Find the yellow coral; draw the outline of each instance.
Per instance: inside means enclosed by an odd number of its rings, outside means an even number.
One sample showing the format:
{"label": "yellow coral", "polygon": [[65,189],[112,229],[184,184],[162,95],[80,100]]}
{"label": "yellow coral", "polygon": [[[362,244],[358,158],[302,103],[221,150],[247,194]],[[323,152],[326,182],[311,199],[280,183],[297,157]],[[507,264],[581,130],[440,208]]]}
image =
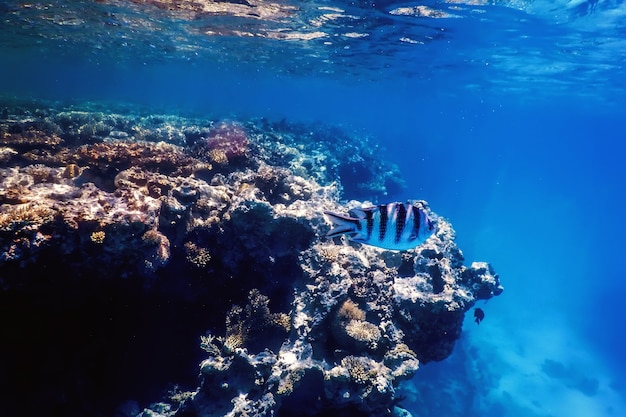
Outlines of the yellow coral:
{"label": "yellow coral", "polygon": [[337,313],[337,318],[342,321],[347,320],[365,320],[365,312],[359,308],[359,307],[355,302],[348,298],[342,305],[339,309]]}
{"label": "yellow coral", "polygon": [[208,152],[208,157],[210,161],[218,165],[219,165],[223,166],[228,165],[229,161],[227,156],[225,152],[222,150],[217,149],[213,149]]}
{"label": "yellow coral", "polygon": [[255,188],[254,185],[244,182],[239,185],[239,186],[236,193],[238,195],[240,195],[247,191]]}
{"label": "yellow coral", "polygon": [[291,325],[290,318],[287,314],[281,313],[271,313],[269,306],[269,298],[260,293],[257,289],[252,289],[248,295],[248,304],[244,307],[237,305],[232,306],[226,317],[226,340],[223,347],[231,351],[238,347],[246,346],[250,348],[249,342],[253,342],[268,331],[273,331],[277,329],[281,332],[290,330]]}
{"label": "yellow coral", "polygon": [[231,334],[226,337],[224,341],[224,348],[227,353],[231,353],[235,351],[235,349],[239,348],[243,346],[245,341],[243,333],[234,333],[236,334]]}
{"label": "yellow coral", "polygon": [[292,393],[294,389],[296,384],[301,380],[304,375],[304,370],[299,369],[292,371],[281,380],[277,389],[277,395],[288,395]]}
{"label": "yellow coral", "polygon": [[319,253],[322,259],[325,263],[330,263],[335,262],[338,260],[339,256],[339,251],[336,247],[336,245],[334,245],[330,247],[322,247],[319,249]]}
{"label": "yellow coral", "polygon": [[374,349],[377,347],[377,343],[380,339],[381,333],[377,325],[362,320],[350,320],[345,328],[347,335],[357,341],[367,344],[370,348]]}
{"label": "yellow coral", "polygon": [[370,322],[366,321],[366,313],[355,302],[348,298],[343,303],[337,311],[333,324],[332,329],[337,339],[338,343],[343,344],[348,347],[356,347],[360,349],[370,349],[374,350],[378,348],[378,344],[381,338],[381,332],[378,326]]}
{"label": "yellow coral", "polygon": [[417,357],[416,353],[412,350],[407,345],[403,343],[399,343],[391,350],[386,354],[387,357],[387,355],[391,356],[396,355],[404,355],[408,356]]}
{"label": "yellow coral", "polygon": [[186,256],[186,260],[192,265],[198,268],[203,268],[207,267],[211,258],[210,252],[207,248],[201,247],[192,242],[186,242],[184,245]]}
{"label": "yellow coral", "polygon": [[161,237],[162,235],[156,230],[152,229],[147,231],[143,234],[142,239],[145,243],[151,246],[155,246],[160,245],[161,241]]}
{"label": "yellow coral", "polygon": [[33,178],[33,182],[36,184],[50,182],[54,182],[54,178],[55,174],[52,169],[42,164],[35,164],[26,167],[25,172]]}
{"label": "yellow coral", "polygon": [[97,244],[103,244],[104,241],[106,236],[104,231],[96,231],[92,233],[91,233],[90,237],[91,241]]}
{"label": "yellow coral", "polygon": [[376,377],[376,373],[372,369],[368,369],[369,365],[366,361],[359,357],[352,356],[348,356],[341,360],[342,366],[346,368],[349,374],[351,379],[356,383],[360,385],[364,385],[368,383],[371,379]]}
{"label": "yellow coral", "polygon": [[170,400],[176,403],[182,403],[191,399],[192,399],[195,394],[194,392],[188,391],[183,391],[176,386],[172,390],[168,392],[168,396]]}
{"label": "yellow coral", "polygon": [[271,320],[273,324],[284,329],[285,331],[289,332],[291,328],[291,321],[290,316],[284,313],[277,313],[275,314],[271,314]]}
{"label": "yellow coral", "polygon": [[191,166],[191,170],[193,174],[202,176],[202,174],[205,174],[213,170],[213,166],[209,163],[205,162],[196,162]]}
{"label": "yellow coral", "polygon": [[52,220],[54,216],[54,211],[46,207],[32,204],[22,204],[24,205],[13,206],[9,206],[7,210],[0,214],[0,230],[7,231],[15,231],[32,226],[37,227]]}
{"label": "yellow coral", "polygon": [[11,148],[7,147],[1,147],[0,145],[0,163],[5,163],[9,161],[12,157],[18,154],[18,152],[17,152]]}

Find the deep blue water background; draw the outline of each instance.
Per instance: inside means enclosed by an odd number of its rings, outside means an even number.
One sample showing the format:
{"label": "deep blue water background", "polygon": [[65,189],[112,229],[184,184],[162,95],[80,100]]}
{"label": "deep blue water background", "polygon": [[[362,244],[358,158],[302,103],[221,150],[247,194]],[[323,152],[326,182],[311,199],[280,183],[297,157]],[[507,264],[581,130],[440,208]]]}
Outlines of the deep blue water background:
{"label": "deep blue water background", "polygon": [[[541,37],[554,29],[553,24],[534,28],[523,48],[512,47],[520,62],[557,56],[578,75],[574,83],[567,73],[516,68],[515,76],[489,68],[499,55],[488,51],[515,41],[509,31],[477,31],[477,22],[458,23],[451,42],[425,46],[416,54],[414,64],[425,69],[406,77],[395,67],[359,74],[358,68],[331,74],[277,70],[281,63],[215,62],[208,60],[144,60],[138,50],[119,60],[101,58],[93,54],[37,48],[3,48],[0,70],[0,95],[77,102],[123,103],[160,113],[238,118],[261,117],[335,125],[383,143],[387,153],[380,156],[399,164],[409,187],[400,195],[389,196],[390,200],[413,198],[427,199],[434,211],[450,219],[468,261],[489,261],[500,275],[506,292],[482,306],[487,317],[479,327],[468,319],[463,338],[452,357],[442,363],[426,365],[406,387],[407,397],[404,404],[415,416],[431,416],[444,409],[447,396],[467,393],[457,408],[466,416],[626,416],[626,306],[626,270],[623,265],[626,203],[626,96],[623,67],[614,63],[598,74],[608,55],[597,55],[602,32],[589,35],[597,44],[579,43],[577,53],[563,55],[563,45]],[[413,391],[430,389],[428,399],[418,398]],[[449,387],[436,392],[429,381]],[[452,64],[434,65],[448,55]],[[510,14],[519,25],[519,10]],[[406,56],[398,65],[407,65]],[[509,59],[500,59],[502,68]]]}

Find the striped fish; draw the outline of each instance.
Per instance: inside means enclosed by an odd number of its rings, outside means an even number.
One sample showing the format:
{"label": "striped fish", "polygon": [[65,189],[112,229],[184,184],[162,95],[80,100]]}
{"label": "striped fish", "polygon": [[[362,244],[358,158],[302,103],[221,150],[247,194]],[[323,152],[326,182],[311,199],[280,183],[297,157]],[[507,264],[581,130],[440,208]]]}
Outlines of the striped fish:
{"label": "striped fish", "polygon": [[327,237],[334,237],[347,233],[352,241],[358,242],[392,250],[406,250],[411,249],[425,242],[436,230],[436,225],[427,213],[427,204],[423,201],[410,201],[406,203],[396,202],[378,206],[358,208],[350,210],[348,216],[327,211],[323,212],[332,221],[334,228],[328,232]]}

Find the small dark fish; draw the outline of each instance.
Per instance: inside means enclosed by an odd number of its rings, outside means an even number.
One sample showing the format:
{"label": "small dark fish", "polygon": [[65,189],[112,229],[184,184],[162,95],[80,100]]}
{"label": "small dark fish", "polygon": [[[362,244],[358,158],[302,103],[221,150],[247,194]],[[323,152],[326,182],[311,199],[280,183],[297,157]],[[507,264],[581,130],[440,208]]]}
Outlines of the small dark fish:
{"label": "small dark fish", "polygon": [[475,321],[478,325],[484,319],[485,315],[484,311],[480,308],[475,308],[474,311],[474,315]]}
{"label": "small dark fish", "polygon": [[352,241],[358,242],[392,250],[406,250],[411,249],[425,242],[436,230],[436,225],[428,215],[427,204],[423,201],[412,201],[405,203],[396,202],[372,207],[355,208],[349,211],[349,216],[326,211],[324,212],[332,222],[334,227],[326,236],[335,237],[347,233]]}

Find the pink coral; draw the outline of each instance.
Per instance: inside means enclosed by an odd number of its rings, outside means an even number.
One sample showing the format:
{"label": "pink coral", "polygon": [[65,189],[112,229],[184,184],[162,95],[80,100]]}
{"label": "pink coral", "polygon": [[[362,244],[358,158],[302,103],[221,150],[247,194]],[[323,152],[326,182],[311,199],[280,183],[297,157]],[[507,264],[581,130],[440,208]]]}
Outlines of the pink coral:
{"label": "pink coral", "polygon": [[241,125],[237,123],[224,121],[219,123],[210,130],[205,145],[208,153],[219,153],[224,155],[231,162],[245,157],[247,153],[250,143],[248,135]]}

